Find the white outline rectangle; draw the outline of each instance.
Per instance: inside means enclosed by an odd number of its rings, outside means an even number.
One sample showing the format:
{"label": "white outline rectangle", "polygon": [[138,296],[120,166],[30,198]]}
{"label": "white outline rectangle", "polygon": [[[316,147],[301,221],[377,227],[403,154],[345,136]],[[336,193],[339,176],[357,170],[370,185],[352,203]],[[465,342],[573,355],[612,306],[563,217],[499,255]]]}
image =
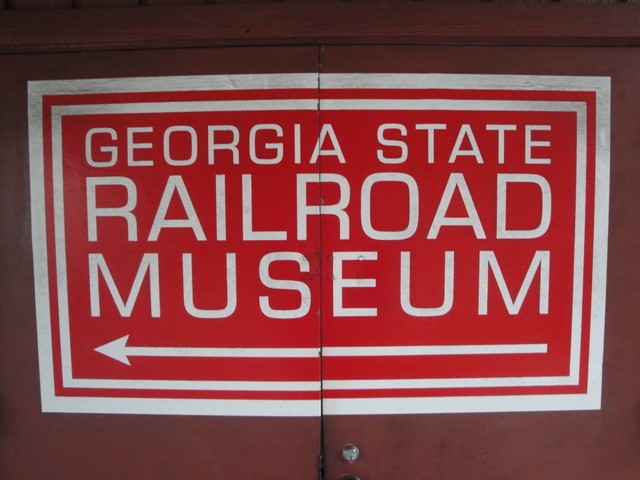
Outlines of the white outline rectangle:
{"label": "white outline rectangle", "polygon": [[[322,98],[322,88],[365,89],[371,88],[414,89],[444,88],[451,89],[545,91],[594,91],[597,96],[596,125],[597,131],[593,271],[591,293],[591,323],[588,392],[580,395],[543,395],[350,399],[330,398],[322,400],[326,414],[383,413],[412,413],[467,411],[556,410],[599,408],[603,343],[608,213],[610,83],[607,77],[571,77],[403,74],[399,75],[284,74],[280,75],[250,75],[29,82],[29,121],[33,246],[43,411],[93,411],[97,412],[288,416],[319,415],[318,400],[282,401],[290,407],[261,409],[260,404],[271,405],[270,401],[238,401],[236,413],[229,413],[227,401],[198,400],[195,414],[190,406],[192,399],[157,400],[80,397],[55,397],[49,295],[44,188],[42,95],[135,92],[157,92],[297,88],[320,90],[320,100],[283,100],[179,102],[160,102],[59,106],[53,108],[51,121],[54,188],[54,229],[61,336],[63,383],[65,387],[92,388],[170,388],[166,380],[114,380],[73,378],[66,287],[66,260],[62,179],[61,121],[63,116],[114,113],[155,113],[221,111],[300,110],[365,110],[369,109],[386,110],[458,110],[575,112],[577,116],[576,212],[573,303],[570,370],[568,377],[534,377],[449,379],[329,380],[318,382],[222,382],[175,381],[172,390],[223,388],[229,390],[292,391],[319,391],[323,389],[442,388],[503,386],[538,386],[577,385],[580,373],[583,279],[585,234],[587,130],[586,103],[537,100],[421,100],[367,99],[335,100]],[[438,346],[324,347],[324,356],[431,355],[444,354],[449,355],[545,353],[546,344],[519,346],[502,345],[494,346]],[[150,409],[133,407],[148,401]]]}

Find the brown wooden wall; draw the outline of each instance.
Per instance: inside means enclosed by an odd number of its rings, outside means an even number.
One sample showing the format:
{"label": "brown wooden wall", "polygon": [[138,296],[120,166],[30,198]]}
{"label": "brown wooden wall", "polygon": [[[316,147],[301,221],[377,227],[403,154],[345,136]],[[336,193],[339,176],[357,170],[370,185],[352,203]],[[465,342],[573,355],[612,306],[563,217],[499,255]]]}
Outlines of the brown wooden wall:
{"label": "brown wooden wall", "polygon": [[573,1],[552,2],[482,1],[397,1],[369,0],[364,10],[362,1],[299,1],[274,2],[231,0],[226,3],[177,5],[185,0],[141,0],[146,1],[172,1],[171,5],[158,5],[146,7],[62,8],[53,9],[37,8],[37,4],[68,1],[117,2],[133,0],[3,0],[21,4],[22,9],[0,10],[0,53],[19,53],[122,50],[243,46],[300,46],[385,44],[390,45],[461,45],[635,47],[640,46],[640,0],[628,2],[605,2]]}
{"label": "brown wooden wall", "polygon": [[[640,377],[637,279],[640,271],[637,250],[640,227],[636,213],[639,198],[637,166],[640,62],[636,47],[640,47],[640,0],[616,1],[423,0],[285,1],[255,0],[0,0],[0,99],[2,160],[0,166],[0,224],[0,272],[4,273],[0,318],[3,343],[0,381],[0,479],[206,478],[214,472],[213,478],[314,478],[319,452],[319,421],[300,419],[207,418],[39,414],[36,350],[28,213],[27,80],[195,74],[312,71],[321,50],[327,72],[417,71],[421,68],[458,73],[604,75],[614,78],[615,149],[612,173],[610,290],[605,366],[604,409],[594,412],[378,417],[352,416],[323,419],[326,478],[334,480],[343,474],[357,474],[367,479],[382,478],[585,479],[638,480],[640,442]],[[339,451],[346,442],[358,443],[364,455],[354,467],[341,459]],[[426,56],[433,58],[431,68],[419,65]],[[24,347],[20,355],[10,353]]]}
{"label": "brown wooden wall", "polygon": [[[216,4],[277,3],[286,3],[294,0],[3,0],[2,5],[5,10],[40,9],[72,9],[100,7],[141,6],[164,5]],[[562,2],[569,3],[636,3],[640,0],[453,0],[462,3],[494,2],[501,3],[558,3]],[[440,2],[451,3],[452,0],[405,0],[407,1]],[[295,0],[295,4],[302,2],[310,0]],[[366,0],[341,0],[345,1],[368,1]]]}

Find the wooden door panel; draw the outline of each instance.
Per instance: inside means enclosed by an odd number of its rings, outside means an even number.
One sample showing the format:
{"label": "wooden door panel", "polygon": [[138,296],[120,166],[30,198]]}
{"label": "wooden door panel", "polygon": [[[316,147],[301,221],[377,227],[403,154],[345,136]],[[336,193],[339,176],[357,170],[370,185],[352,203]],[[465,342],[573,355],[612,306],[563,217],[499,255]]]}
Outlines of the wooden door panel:
{"label": "wooden door panel", "polygon": [[[638,279],[640,265],[635,259],[640,224],[632,212],[640,200],[636,185],[638,175],[634,160],[637,155],[640,106],[638,99],[638,52],[634,49],[502,47],[343,46],[325,48],[322,53],[322,73],[434,73],[457,74],[611,76],[611,156],[608,279],[605,330],[602,405],[601,410],[549,412],[398,415],[325,415],[323,419],[323,440],[327,478],[332,480],[351,473],[365,479],[387,478],[544,479],[567,479],[637,478],[640,471],[638,456],[638,401],[640,397],[637,344],[640,340],[640,331],[633,317],[640,306],[632,286]],[[356,444],[361,452],[354,463],[345,462],[340,452],[345,444]]]}
{"label": "wooden door panel", "polygon": [[317,479],[320,444],[320,423],[317,417],[291,418],[41,413],[30,225],[27,81],[41,80],[161,76],[171,75],[312,72],[317,70],[316,48],[236,48],[229,49],[166,50],[16,55],[3,55],[0,59],[1,82],[0,135],[2,149],[0,162],[2,193],[0,241],[2,252],[0,346],[2,358],[0,371],[1,413],[0,477],[4,478],[129,479],[228,479],[280,478],[283,474],[298,479]]}

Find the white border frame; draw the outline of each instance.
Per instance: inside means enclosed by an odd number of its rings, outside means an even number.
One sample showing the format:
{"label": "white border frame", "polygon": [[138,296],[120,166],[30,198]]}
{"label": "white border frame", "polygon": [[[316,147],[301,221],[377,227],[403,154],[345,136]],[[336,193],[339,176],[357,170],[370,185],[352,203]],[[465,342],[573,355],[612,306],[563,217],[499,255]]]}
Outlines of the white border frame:
{"label": "white border frame", "polygon": [[[579,380],[582,319],[582,300],[586,180],[586,106],[583,102],[466,100],[323,100],[319,100],[282,100],[185,102],[167,102],[58,106],[52,109],[52,148],[54,183],[54,231],[58,286],[63,385],[72,388],[158,388],[200,390],[214,389],[264,391],[308,391],[386,388],[455,388],[472,387],[577,385]],[[568,111],[576,113],[578,120],[576,192],[584,192],[576,198],[574,293],[570,374],[566,377],[481,378],[475,379],[325,380],[321,382],[220,382],[190,381],[75,379],[72,375],[66,289],[66,261],[62,180],[61,123],[62,116],[98,113],[147,113],[197,111],[318,110],[381,109],[411,110],[418,109],[521,111]],[[416,89],[420,88],[591,91],[596,91],[596,169],[592,301],[588,390],[586,394],[562,395],[472,396],[350,399],[324,398],[322,408],[323,414],[423,413],[595,409],[600,407],[605,293],[608,216],[610,83],[607,77],[538,77],[475,75],[403,75],[284,74],[89,80],[29,82],[29,128],[31,167],[32,224],[41,385],[43,411],[217,415],[315,416],[320,414],[320,402],[313,400],[242,400],[144,399],[77,397],[55,397],[53,380],[53,360],[46,244],[42,120],[42,95],[164,91],[194,91],[236,89],[319,88],[345,88],[364,89],[371,88]],[[429,346],[389,347],[384,352],[338,347],[323,347],[323,356],[410,354],[406,349],[435,348],[431,354],[441,354],[445,351]],[[544,353],[546,345],[528,346]],[[446,346],[449,352],[464,346]]]}

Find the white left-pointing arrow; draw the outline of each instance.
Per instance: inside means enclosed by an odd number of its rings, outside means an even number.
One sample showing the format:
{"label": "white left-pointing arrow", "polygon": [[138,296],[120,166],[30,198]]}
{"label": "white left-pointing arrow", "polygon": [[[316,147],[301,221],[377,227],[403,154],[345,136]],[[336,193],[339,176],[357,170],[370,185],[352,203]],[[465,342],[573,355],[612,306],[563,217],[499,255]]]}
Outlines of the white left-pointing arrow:
{"label": "white left-pointing arrow", "polygon": [[129,357],[134,356],[161,357],[177,357],[240,358],[319,358],[319,348],[220,348],[198,347],[136,347],[127,345],[129,334],[96,348],[95,351],[130,366]]}

